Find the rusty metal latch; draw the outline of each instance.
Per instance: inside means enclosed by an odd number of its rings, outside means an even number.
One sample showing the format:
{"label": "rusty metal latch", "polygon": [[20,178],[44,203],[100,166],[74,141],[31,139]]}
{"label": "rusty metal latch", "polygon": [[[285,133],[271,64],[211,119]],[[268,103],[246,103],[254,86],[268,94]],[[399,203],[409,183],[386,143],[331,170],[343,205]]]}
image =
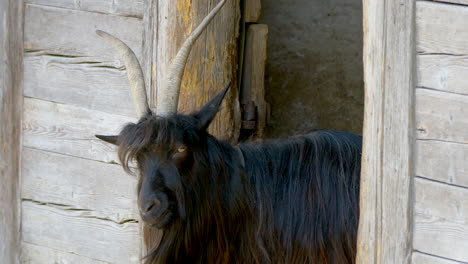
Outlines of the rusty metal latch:
{"label": "rusty metal latch", "polygon": [[255,130],[256,128],[257,112],[257,108],[254,102],[255,101],[249,101],[245,104],[242,104],[242,123],[241,128],[247,130]]}

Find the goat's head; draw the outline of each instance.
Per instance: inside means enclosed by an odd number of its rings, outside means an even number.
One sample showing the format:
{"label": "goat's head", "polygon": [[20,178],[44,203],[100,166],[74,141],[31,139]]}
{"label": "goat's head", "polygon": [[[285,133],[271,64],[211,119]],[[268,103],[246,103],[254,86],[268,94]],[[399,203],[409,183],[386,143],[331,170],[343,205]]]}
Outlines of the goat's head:
{"label": "goat's head", "polygon": [[118,136],[107,136],[97,135],[98,138],[118,146],[119,157],[124,167],[128,171],[132,160],[136,160],[140,176],[138,186],[138,204],[143,221],[149,225],[159,228],[165,228],[177,218],[183,219],[186,215],[185,186],[191,184],[193,172],[197,170],[202,170],[207,163],[202,150],[206,148],[208,136],[207,128],[215,116],[228,89],[229,85],[198,111],[190,115],[180,115],[176,114],[182,75],[191,47],[207,25],[224,4],[226,0],[222,0],[208,15],[187,39],[173,60],[166,79],[158,90],[157,107],[155,115],[150,109],[147,101],[143,75],[140,65],[133,51],[123,42],[107,33],[97,30],[98,35],[109,41],[118,52],[121,59],[126,66],[133,100],[140,119],[136,124],[127,124]]}

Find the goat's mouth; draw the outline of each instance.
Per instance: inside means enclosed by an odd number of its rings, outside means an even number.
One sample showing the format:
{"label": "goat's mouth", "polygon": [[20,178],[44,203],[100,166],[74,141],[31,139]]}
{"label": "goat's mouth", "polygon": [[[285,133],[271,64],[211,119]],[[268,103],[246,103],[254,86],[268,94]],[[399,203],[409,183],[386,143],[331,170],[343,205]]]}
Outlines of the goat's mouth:
{"label": "goat's mouth", "polygon": [[166,227],[172,222],[173,218],[173,214],[171,210],[164,210],[164,211],[157,215],[156,216],[152,215],[141,215],[143,222],[149,226],[155,228],[162,229]]}

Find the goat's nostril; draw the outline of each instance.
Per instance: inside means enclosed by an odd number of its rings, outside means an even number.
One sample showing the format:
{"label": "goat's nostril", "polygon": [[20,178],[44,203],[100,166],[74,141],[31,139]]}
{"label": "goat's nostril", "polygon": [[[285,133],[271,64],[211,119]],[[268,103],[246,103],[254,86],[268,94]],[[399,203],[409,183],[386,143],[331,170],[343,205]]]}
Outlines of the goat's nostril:
{"label": "goat's nostril", "polygon": [[150,212],[153,208],[158,207],[159,207],[160,203],[161,202],[157,199],[156,199],[149,201],[145,204],[144,208],[143,208],[145,213],[146,213]]}

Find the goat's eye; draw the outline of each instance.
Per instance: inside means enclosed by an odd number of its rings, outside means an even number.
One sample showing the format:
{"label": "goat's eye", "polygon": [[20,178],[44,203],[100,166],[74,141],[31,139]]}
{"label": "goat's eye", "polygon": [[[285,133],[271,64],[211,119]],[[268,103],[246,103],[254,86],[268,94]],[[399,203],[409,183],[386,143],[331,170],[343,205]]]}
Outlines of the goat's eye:
{"label": "goat's eye", "polygon": [[179,153],[181,153],[186,152],[187,148],[187,146],[182,146],[178,148],[177,151]]}

